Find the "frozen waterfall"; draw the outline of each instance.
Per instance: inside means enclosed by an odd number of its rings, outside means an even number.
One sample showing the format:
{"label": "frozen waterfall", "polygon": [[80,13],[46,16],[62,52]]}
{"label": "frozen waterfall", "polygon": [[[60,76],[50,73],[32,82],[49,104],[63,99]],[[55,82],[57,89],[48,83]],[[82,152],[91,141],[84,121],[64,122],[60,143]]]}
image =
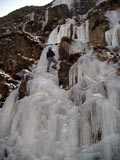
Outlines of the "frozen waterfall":
{"label": "frozen waterfall", "polygon": [[[80,117],[81,127],[81,132],[84,132],[80,135],[83,136],[88,137],[88,140],[82,136],[80,141],[83,141],[83,145],[86,145],[94,142],[96,133],[97,133],[97,130],[101,128],[102,134],[102,138],[112,134],[116,134],[120,132],[119,125],[120,121],[119,112],[119,103],[120,89],[119,78],[116,78],[115,72],[116,72],[114,68],[110,66],[109,67],[107,63],[100,62],[91,54],[89,53],[78,60],[71,69],[69,74],[70,80],[70,85],[74,87],[71,88],[70,96],[72,100],[76,105],[80,106],[79,109],[82,117]],[[86,133],[90,135],[85,135]]]}
{"label": "frozen waterfall", "polygon": [[57,26],[51,33],[48,40],[48,44],[53,44],[60,43],[62,38],[65,37],[71,38],[74,39],[80,40],[80,41],[85,43],[89,41],[89,23],[88,19],[85,23],[83,23],[79,26],[77,26],[73,23],[75,23],[74,21],[69,19],[70,20],[66,20],[66,24],[60,25],[62,26]]}
{"label": "frozen waterfall", "polygon": [[[37,66],[31,73],[32,79],[27,82],[27,96],[20,100],[18,100],[18,90],[16,90],[10,94],[0,112],[0,160],[119,160],[120,158],[120,98],[120,80],[116,73],[116,66],[103,62],[98,61],[93,53],[89,51],[85,55],[81,56],[75,64],[70,68],[69,75],[69,84],[71,88],[69,91],[65,91],[58,86],[58,77],[57,75],[58,71],[51,68],[50,73],[46,72],[47,65],[46,54],[48,49],[47,46],[43,50]],[[74,52],[80,51],[84,49],[85,42],[87,42],[89,38],[88,20],[87,22],[79,27],[73,24],[73,32],[71,32],[71,24],[67,22],[67,23],[61,26],[57,26],[51,33],[48,39],[48,44],[60,43],[62,36],[73,37],[74,41],[71,45],[71,50]],[[59,45],[52,45],[52,48],[56,54],[57,59],[59,56]],[[75,33],[77,37],[75,40]]]}
{"label": "frozen waterfall", "polygon": [[[40,61],[36,69],[33,74],[33,79],[29,81],[27,88],[29,96],[22,99],[18,101],[17,98],[17,94],[11,94],[8,98],[5,104],[3,109],[3,113],[1,117],[0,129],[2,125],[2,130],[0,133],[0,137],[2,138],[6,137],[7,143],[3,139],[0,143],[0,148],[2,153],[0,153],[0,158],[3,156],[5,147],[7,151],[10,152],[9,159],[13,160],[13,156],[17,160],[21,158],[23,160],[26,158],[29,159],[58,159],[62,159],[71,155],[75,153],[78,147],[78,139],[77,132],[78,120],[77,109],[72,102],[68,100],[68,96],[67,93],[58,87],[57,76],[56,71],[52,70],[50,74],[46,72],[46,55],[47,47],[43,51]],[[57,53],[58,47],[56,46],[52,49]],[[2,141],[5,143],[3,147],[3,145]]]}

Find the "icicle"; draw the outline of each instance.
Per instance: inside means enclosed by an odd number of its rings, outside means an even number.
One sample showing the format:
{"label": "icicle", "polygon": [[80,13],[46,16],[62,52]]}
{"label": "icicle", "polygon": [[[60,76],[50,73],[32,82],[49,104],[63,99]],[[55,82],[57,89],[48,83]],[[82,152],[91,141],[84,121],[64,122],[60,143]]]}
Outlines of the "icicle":
{"label": "icicle", "polygon": [[[60,25],[60,29],[59,26],[54,29],[51,33],[50,35],[47,43],[49,44],[53,44],[60,43],[62,38],[65,37],[66,37],[70,38],[71,32],[70,28],[70,24],[65,24],[61,26]],[[58,29],[59,27],[59,31],[58,33]]]}
{"label": "icicle", "polygon": [[51,33],[49,36],[47,43],[48,44],[54,44],[58,43],[57,37],[58,31],[58,27],[56,27]]}
{"label": "icicle", "polygon": [[75,39],[76,27],[77,26],[73,26],[73,32],[72,39]]}
{"label": "icicle", "polygon": [[57,42],[60,43],[60,42],[62,38],[62,37],[66,37],[70,38],[71,31],[70,30],[70,24],[65,24],[61,26],[59,32],[57,36]]}
{"label": "icicle", "polygon": [[118,30],[120,29],[120,25],[115,26],[113,29],[112,29],[108,31],[105,32],[105,35],[106,41],[109,47],[111,45],[114,46],[119,46],[120,43],[118,39]]}
{"label": "icicle", "polygon": [[3,114],[1,116],[0,126],[1,130],[0,134],[0,138],[2,138],[9,135],[10,133],[11,126],[13,118],[15,111],[15,106],[16,108],[15,104],[17,96],[17,90],[16,90],[10,94],[8,98],[7,98],[3,107]]}
{"label": "icicle", "polygon": [[118,29],[120,29],[120,24],[114,28],[113,31],[112,45],[115,46],[119,46],[120,43],[118,39]]}
{"label": "icicle", "polygon": [[111,45],[114,46],[119,46],[120,44],[120,43],[118,39],[118,31],[120,27],[120,22],[119,24],[120,16],[120,11],[118,10],[114,11],[107,11],[105,15],[109,20],[110,22],[109,27],[110,25],[110,30],[106,31],[105,34],[106,41],[109,46]]}
{"label": "icicle", "polygon": [[86,32],[85,34],[85,24],[83,24],[79,27],[77,27],[77,38],[81,40],[83,42],[85,42],[86,38],[85,37]]}
{"label": "icicle", "polygon": [[43,21],[42,31],[47,24],[48,22],[48,12],[49,14],[48,10],[48,8],[45,13],[45,21]]}
{"label": "icicle", "polygon": [[85,22],[86,26],[86,42],[90,41],[89,40],[89,21],[88,20]]}
{"label": "icicle", "polygon": [[30,15],[30,19],[29,17],[30,21],[34,21],[35,13],[33,11]]}
{"label": "icicle", "polygon": [[48,22],[48,10],[47,8],[45,16],[45,21],[47,25]]}
{"label": "icicle", "polygon": [[111,35],[112,30],[108,30],[110,31],[106,31],[105,34],[106,41],[108,45],[108,46],[112,45],[112,33]]}
{"label": "icicle", "polygon": [[76,35],[77,33],[77,38],[83,42],[88,42],[89,40],[89,21],[88,20],[79,27],[77,27],[77,28]]}

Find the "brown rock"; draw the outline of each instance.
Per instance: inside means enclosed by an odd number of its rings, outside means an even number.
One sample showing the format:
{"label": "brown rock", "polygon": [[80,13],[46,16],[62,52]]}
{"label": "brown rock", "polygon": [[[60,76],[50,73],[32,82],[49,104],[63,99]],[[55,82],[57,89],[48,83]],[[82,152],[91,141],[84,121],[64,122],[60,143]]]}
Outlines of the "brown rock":
{"label": "brown rock", "polygon": [[59,53],[59,59],[62,60],[67,60],[69,56],[69,51],[70,47],[71,39],[67,38],[68,37],[63,37],[61,41],[60,48],[59,46],[59,51],[60,55]]}
{"label": "brown rock", "polygon": [[20,86],[18,92],[18,98],[21,99],[25,97],[27,94],[28,96],[26,88],[28,80],[32,79],[31,78],[31,76],[29,75],[24,75],[22,78]]}
{"label": "brown rock", "polygon": [[42,43],[40,44],[34,42],[28,39],[27,38],[25,35],[18,33],[15,34],[11,36],[12,41],[7,41],[7,40],[3,38],[2,41],[3,41],[0,48],[1,55],[0,57],[2,62],[3,62],[1,66],[4,71],[10,74],[14,77],[15,77],[16,73],[21,71],[23,69],[28,69],[34,62],[40,58],[41,52],[43,48]]}
{"label": "brown rock", "polygon": [[3,72],[4,73],[0,72],[0,107],[1,109],[7,96],[9,95],[10,91],[11,90],[15,89],[17,84],[19,84],[15,81],[8,75]]}
{"label": "brown rock", "polygon": [[120,66],[117,70],[117,75],[120,76]]}
{"label": "brown rock", "polygon": [[94,15],[94,16],[90,18],[90,42],[93,44],[98,44],[104,46],[106,45],[105,34],[106,30],[110,29],[109,28],[109,24],[107,20],[106,22],[106,17],[103,16],[105,15],[99,15],[98,14]]}
{"label": "brown rock", "polygon": [[75,63],[80,56],[80,53],[76,53],[69,55],[69,52],[71,41],[72,40],[66,37],[63,37],[61,41],[61,43],[59,47],[59,58],[62,62],[60,64],[60,68],[58,72],[59,82],[60,87],[62,84],[63,88],[68,89],[69,83],[69,70],[71,66]]}
{"label": "brown rock", "polygon": [[58,25],[59,21],[61,21],[61,19],[63,23],[65,19],[70,17],[70,15],[71,17],[70,12],[67,5],[61,4],[61,5],[53,7],[54,8],[49,8],[48,13],[48,22],[44,29],[46,31],[50,31]]}
{"label": "brown rock", "polygon": [[69,73],[68,75],[69,71],[69,70],[71,66],[71,64],[66,61],[64,61],[60,63],[60,68],[58,72],[59,80],[59,85],[61,86],[62,84],[63,88],[67,88],[65,87],[69,86]]}

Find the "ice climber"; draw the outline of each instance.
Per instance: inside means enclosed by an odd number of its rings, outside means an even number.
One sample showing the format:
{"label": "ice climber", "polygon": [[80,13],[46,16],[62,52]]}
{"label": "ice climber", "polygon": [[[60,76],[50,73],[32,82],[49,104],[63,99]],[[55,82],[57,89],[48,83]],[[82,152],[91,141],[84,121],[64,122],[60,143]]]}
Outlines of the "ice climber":
{"label": "ice climber", "polygon": [[55,53],[53,51],[51,45],[48,49],[47,54],[47,58],[48,62],[47,67],[47,71],[48,73],[50,69],[50,65],[52,61],[54,64],[52,67],[52,68],[57,69],[56,64],[57,66],[57,62],[55,58],[54,59]]}

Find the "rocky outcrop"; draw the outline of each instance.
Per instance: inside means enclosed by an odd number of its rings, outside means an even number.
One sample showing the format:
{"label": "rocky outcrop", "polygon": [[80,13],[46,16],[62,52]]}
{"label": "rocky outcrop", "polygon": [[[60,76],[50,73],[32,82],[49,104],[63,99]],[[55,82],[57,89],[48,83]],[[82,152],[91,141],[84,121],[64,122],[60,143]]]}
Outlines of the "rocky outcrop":
{"label": "rocky outcrop", "polygon": [[73,3],[73,11],[74,15],[81,15],[86,14],[87,11],[89,11],[89,9],[93,8],[95,6],[96,2],[95,0],[76,0],[78,1],[74,0]]}
{"label": "rocky outcrop", "polygon": [[69,51],[72,39],[66,38],[68,37],[63,37],[61,41],[60,48],[59,46],[59,51],[60,55],[59,56],[59,60],[67,60],[69,56]]}
{"label": "rocky outcrop", "polygon": [[109,31],[109,22],[107,18],[106,16],[105,18],[105,14],[107,10],[114,10],[120,8],[120,2],[117,0],[116,1],[112,0],[107,0],[109,1],[104,1],[104,2],[97,6],[90,12],[89,11],[88,17],[90,25],[90,42],[95,45],[106,46],[105,33],[108,29]]}
{"label": "rocky outcrop", "polygon": [[2,107],[6,98],[12,90],[14,90],[18,84],[18,81],[15,81],[14,78],[13,80],[11,76],[2,71],[0,71],[0,109]]}
{"label": "rocky outcrop", "polygon": [[35,61],[39,59],[41,52],[43,48],[41,44],[40,46],[38,43],[33,42],[28,39],[27,38],[24,34],[20,33],[15,33],[13,34],[7,36],[9,37],[5,38],[1,38],[0,49],[0,53],[1,53],[0,57],[1,61],[1,67],[4,71],[8,73],[13,77],[15,78],[16,74],[17,73],[21,71],[23,69],[28,69],[29,67],[30,66],[35,63]]}
{"label": "rocky outcrop", "polygon": [[19,85],[18,94],[18,99],[21,99],[28,95],[27,90],[27,83],[29,79],[30,81],[31,77],[28,73],[27,75],[23,75],[20,86]]}
{"label": "rocky outcrop", "polygon": [[109,23],[106,17],[105,18],[105,13],[107,9],[107,5],[105,1],[104,3],[103,3],[99,6],[94,9],[89,15],[88,18],[89,16],[90,30],[90,42],[93,44],[104,46],[106,45],[105,34],[105,33],[109,28]]}
{"label": "rocky outcrop", "polygon": [[[34,42],[29,39],[23,33],[15,32],[17,33],[12,33],[2,37],[0,37],[1,38],[0,49],[0,66],[2,70],[10,75],[11,79],[14,79],[11,81],[21,80],[21,78],[18,73],[22,70],[25,69],[30,69],[31,66],[36,63],[40,56],[42,51],[43,47],[42,45]],[[1,100],[0,98],[1,108],[4,103],[5,98],[9,95],[11,86],[13,86],[12,84],[8,85],[8,80],[4,79],[5,80],[0,81],[0,89],[1,87],[0,93],[2,96]],[[16,88],[16,83],[15,85],[12,89]],[[3,76],[2,77],[3,79]]]}
{"label": "rocky outcrop", "polygon": [[44,30],[46,31],[50,31],[54,28],[59,24],[63,24],[66,18],[70,18],[71,16],[70,12],[67,5],[61,4],[63,5],[56,6],[52,8],[49,8],[48,11],[48,22],[45,27]]}
{"label": "rocky outcrop", "polygon": [[62,88],[66,89],[70,89],[68,88],[69,84],[69,70],[72,65],[77,61],[81,54],[82,53],[79,53],[69,54],[69,51],[72,40],[66,37],[63,37],[61,41],[61,43],[59,49],[59,60],[61,60],[59,72],[58,70],[59,84],[59,85],[63,87]]}

